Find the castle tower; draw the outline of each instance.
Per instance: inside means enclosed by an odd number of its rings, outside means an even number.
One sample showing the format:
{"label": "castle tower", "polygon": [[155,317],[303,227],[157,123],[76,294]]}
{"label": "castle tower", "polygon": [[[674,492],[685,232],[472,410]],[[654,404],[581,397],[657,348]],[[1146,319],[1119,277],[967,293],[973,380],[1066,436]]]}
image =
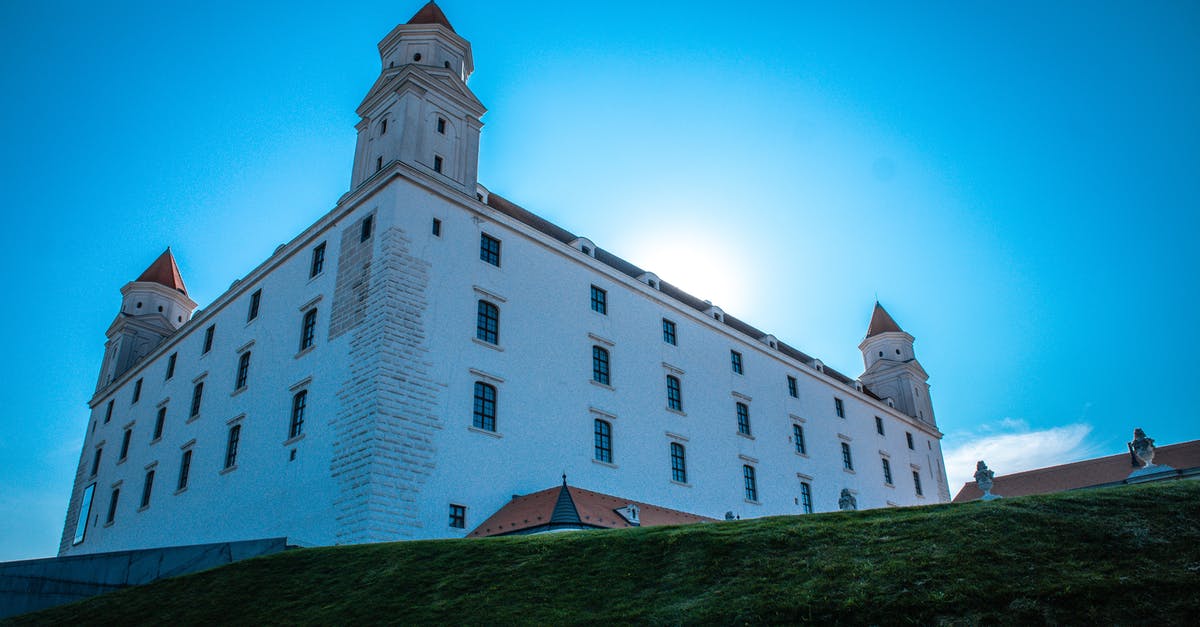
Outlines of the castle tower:
{"label": "castle tower", "polygon": [[858,379],[877,396],[892,400],[896,409],[936,427],[929,392],[928,375],[916,359],[913,347],[914,337],[903,331],[895,321],[880,304],[876,302],[866,336],[859,346],[863,355],[865,371]]}
{"label": "castle tower", "polygon": [[120,312],[107,331],[105,355],[96,389],[105,387],[151,351],[164,339],[189,320],[197,304],[189,298],[171,249],[167,248],[136,280],[125,285],[121,290],[123,300]]}
{"label": "castle tower", "polygon": [[474,69],[470,43],[457,34],[440,8],[431,0],[407,22],[394,28],[379,44],[382,67],[381,74],[357,109],[360,118],[351,187],[356,188],[396,160],[475,198],[476,193],[479,137],[485,108],[465,84]]}

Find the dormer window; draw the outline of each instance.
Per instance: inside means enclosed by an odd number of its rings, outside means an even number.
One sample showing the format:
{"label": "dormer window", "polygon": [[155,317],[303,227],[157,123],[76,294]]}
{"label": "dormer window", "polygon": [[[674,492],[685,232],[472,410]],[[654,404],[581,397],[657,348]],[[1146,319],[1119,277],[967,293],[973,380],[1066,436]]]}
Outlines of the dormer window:
{"label": "dormer window", "polygon": [[437,132],[444,135],[446,132],[446,127],[447,123],[444,118],[438,117],[436,127]]}

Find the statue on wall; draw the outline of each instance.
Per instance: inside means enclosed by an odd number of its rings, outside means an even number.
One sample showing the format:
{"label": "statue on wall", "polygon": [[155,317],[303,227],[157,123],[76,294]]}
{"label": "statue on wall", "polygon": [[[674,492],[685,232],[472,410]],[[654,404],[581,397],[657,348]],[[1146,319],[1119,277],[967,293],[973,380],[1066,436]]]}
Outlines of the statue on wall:
{"label": "statue on wall", "polygon": [[980,500],[991,500],[999,497],[990,493],[994,483],[994,471],[988,468],[984,460],[977,461],[977,468],[974,477],[978,487],[984,492]]}
{"label": "statue on wall", "polygon": [[1129,449],[1131,458],[1131,465],[1136,468],[1146,469],[1154,466],[1153,461],[1155,454],[1154,440],[1146,435],[1140,427],[1134,430],[1134,439],[1127,444]]}
{"label": "statue on wall", "polygon": [[855,498],[849,489],[843,488],[841,491],[839,501],[839,509],[842,511],[852,511],[857,510],[857,503]]}

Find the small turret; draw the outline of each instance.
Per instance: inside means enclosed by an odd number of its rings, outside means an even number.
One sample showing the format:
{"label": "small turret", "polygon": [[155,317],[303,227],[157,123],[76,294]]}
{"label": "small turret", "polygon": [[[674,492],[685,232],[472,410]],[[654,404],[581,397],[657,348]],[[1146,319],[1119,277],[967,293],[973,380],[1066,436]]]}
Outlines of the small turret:
{"label": "small turret", "polygon": [[858,345],[863,355],[865,371],[858,379],[873,393],[882,398],[890,398],[896,408],[913,417],[933,425],[935,424],[931,402],[929,396],[928,375],[916,359],[913,347],[915,338],[902,330],[881,304],[876,301],[865,339]]}
{"label": "small turret", "polygon": [[125,285],[121,290],[123,298],[120,312],[106,333],[108,339],[97,389],[103,388],[117,378],[190,319],[197,305],[189,297],[171,250],[167,248],[137,279]]}

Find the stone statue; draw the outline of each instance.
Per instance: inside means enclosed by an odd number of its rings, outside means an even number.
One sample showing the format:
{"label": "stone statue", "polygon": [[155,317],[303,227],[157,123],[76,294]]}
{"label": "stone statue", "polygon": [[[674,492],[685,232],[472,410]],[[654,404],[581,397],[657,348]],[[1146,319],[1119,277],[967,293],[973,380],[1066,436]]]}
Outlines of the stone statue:
{"label": "stone statue", "polygon": [[1131,457],[1131,465],[1137,468],[1145,469],[1154,466],[1153,461],[1155,454],[1154,440],[1148,437],[1140,427],[1134,430],[1134,439],[1127,444]]}
{"label": "stone statue", "polygon": [[843,488],[841,491],[839,501],[839,509],[842,511],[852,511],[857,510],[857,503],[855,498],[849,489]]}
{"label": "stone statue", "polygon": [[977,461],[977,469],[974,475],[977,485],[983,492],[981,500],[991,500],[999,497],[990,493],[994,483],[994,471],[988,468],[984,460]]}

